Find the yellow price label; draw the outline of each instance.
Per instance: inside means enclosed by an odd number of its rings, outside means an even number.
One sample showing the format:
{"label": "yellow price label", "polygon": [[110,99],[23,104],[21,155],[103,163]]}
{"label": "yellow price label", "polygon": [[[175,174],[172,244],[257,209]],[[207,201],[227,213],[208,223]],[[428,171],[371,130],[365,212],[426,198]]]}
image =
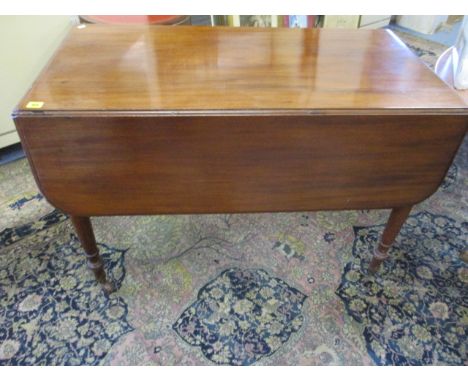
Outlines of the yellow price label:
{"label": "yellow price label", "polygon": [[26,108],[31,109],[39,109],[43,107],[44,103],[45,102],[37,101],[31,101],[27,103]]}

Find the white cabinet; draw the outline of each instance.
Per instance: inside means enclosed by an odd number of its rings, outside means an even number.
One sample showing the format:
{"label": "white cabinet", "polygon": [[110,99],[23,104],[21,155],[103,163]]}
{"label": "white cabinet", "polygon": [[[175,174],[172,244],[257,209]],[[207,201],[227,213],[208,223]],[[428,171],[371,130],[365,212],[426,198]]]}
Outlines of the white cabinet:
{"label": "white cabinet", "polygon": [[391,15],[361,15],[359,28],[362,29],[375,29],[383,27],[389,24],[391,19]]}
{"label": "white cabinet", "polygon": [[433,34],[443,23],[447,21],[448,15],[427,15],[425,16],[407,15],[396,16],[396,23],[401,26],[424,34]]}
{"label": "white cabinet", "polygon": [[326,28],[340,28],[355,29],[359,28],[366,29],[375,29],[383,27],[390,23],[391,15],[327,15],[324,16],[323,27]]}
{"label": "white cabinet", "polygon": [[360,16],[356,15],[355,16],[345,15],[325,15],[323,23],[323,28],[339,28],[354,29],[358,28]]}
{"label": "white cabinet", "polygon": [[67,33],[72,24],[73,18],[69,16],[0,16],[0,106],[0,148],[20,141],[10,114],[16,105],[27,90]]}

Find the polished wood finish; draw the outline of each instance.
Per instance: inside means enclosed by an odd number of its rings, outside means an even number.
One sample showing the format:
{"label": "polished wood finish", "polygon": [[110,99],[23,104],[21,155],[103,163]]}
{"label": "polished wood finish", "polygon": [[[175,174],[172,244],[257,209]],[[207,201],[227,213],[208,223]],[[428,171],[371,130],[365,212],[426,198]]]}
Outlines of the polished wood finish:
{"label": "polished wood finish", "polygon": [[394,241],[399,233],[402,226],[406,220],[409,215],[412,206],[403,206],[396,208],[392,209],[389,219],[383,233],[379,244],[375,251],[374,255],[369,266],[369,270],[372,272],[376,272],[379,268],[381,264],[388,256],[388,252]]}
{"label": "polished wood finish", "polygon": [[[394,208],[382,244],[391,245],[410,207],[431,195],[441,183],[467,130],[468,110],[457,95],[414,56],[395,35],[385,30],[371,31],[262,29],[187,27],[122,27],[96,25],[74,30],[15,111],[15,121],[36,180],[45,197],[54,205],[73,216],[85,247],[94,240],[90,226],[83,217],[101,215],[290,211],[344,209]],[[40,111],[26,108],[29,101],[45,102]]]}
{"label": "polished wood finish", "polygon": [[36,173],[38,185],[50,202],[67,213],[80,216],[147,214],[291,211],[343,209],[389,208],[418,203],[434,192],[442,181],[466,129],[466,118],[459,116],[342,116],[264,117],[260,116],[200,117],[76,117],[19,117],[16,123]]}
{"label": "polished wood finish", "polygon": [[316,113],[329,110],[338,110],[348,115],[356,110],[377,110],[379,114],[394,114],[396,110],[425,112],[455,112],[465,106],[452,91],[439,79],[389,30],[352,30],[318,29],[199,27],[130,26],[89,25],[83,29],[74,29],[64,43],[54,59],[18,107],[23,111],[28,101],[44,101],[43,111],[130,110],[147,110],[153,112],[208,110],[245,110],[249,112],[261,110],[298,110]]}
{"label": "polished wood finish", "polygon": [[90,219],[89,217],[85,217],[71,216],[71,220],[74,226],[76,232],[87,257],[87,262],[88,266],[93,272],[97,281],[101,284],[103,288],[107,293],[111,293],[114,289],[112,283],[107,280],[102,259],[99,253],[96,243]]}

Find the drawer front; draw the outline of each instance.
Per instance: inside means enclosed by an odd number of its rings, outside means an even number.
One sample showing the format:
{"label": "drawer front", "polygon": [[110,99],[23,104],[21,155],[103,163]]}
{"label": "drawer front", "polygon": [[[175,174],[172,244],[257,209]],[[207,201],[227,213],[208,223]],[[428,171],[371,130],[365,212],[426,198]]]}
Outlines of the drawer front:
{"label": "drawer front", "polygon": [[116,117],[17,117],[16,123],[39,187],[50,202],[67,213],[81,216],[104,215],[289,211],[340,209],[386,208],[417,203],[432,194],[440,184],[466,131],[466,117],[422,116],[272,116]]}

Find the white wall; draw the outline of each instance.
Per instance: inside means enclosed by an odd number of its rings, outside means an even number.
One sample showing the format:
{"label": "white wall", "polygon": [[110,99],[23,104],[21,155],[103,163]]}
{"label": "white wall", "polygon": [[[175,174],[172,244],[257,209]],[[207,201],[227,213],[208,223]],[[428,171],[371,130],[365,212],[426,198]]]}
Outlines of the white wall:
{"label": "white wall", "polygon": [[16,105],[29,88],[41,70],[67,33],[73,22],[73,18],[69,16],[0,16],[0,148],[20,141],[11,118],[11,113]]}

